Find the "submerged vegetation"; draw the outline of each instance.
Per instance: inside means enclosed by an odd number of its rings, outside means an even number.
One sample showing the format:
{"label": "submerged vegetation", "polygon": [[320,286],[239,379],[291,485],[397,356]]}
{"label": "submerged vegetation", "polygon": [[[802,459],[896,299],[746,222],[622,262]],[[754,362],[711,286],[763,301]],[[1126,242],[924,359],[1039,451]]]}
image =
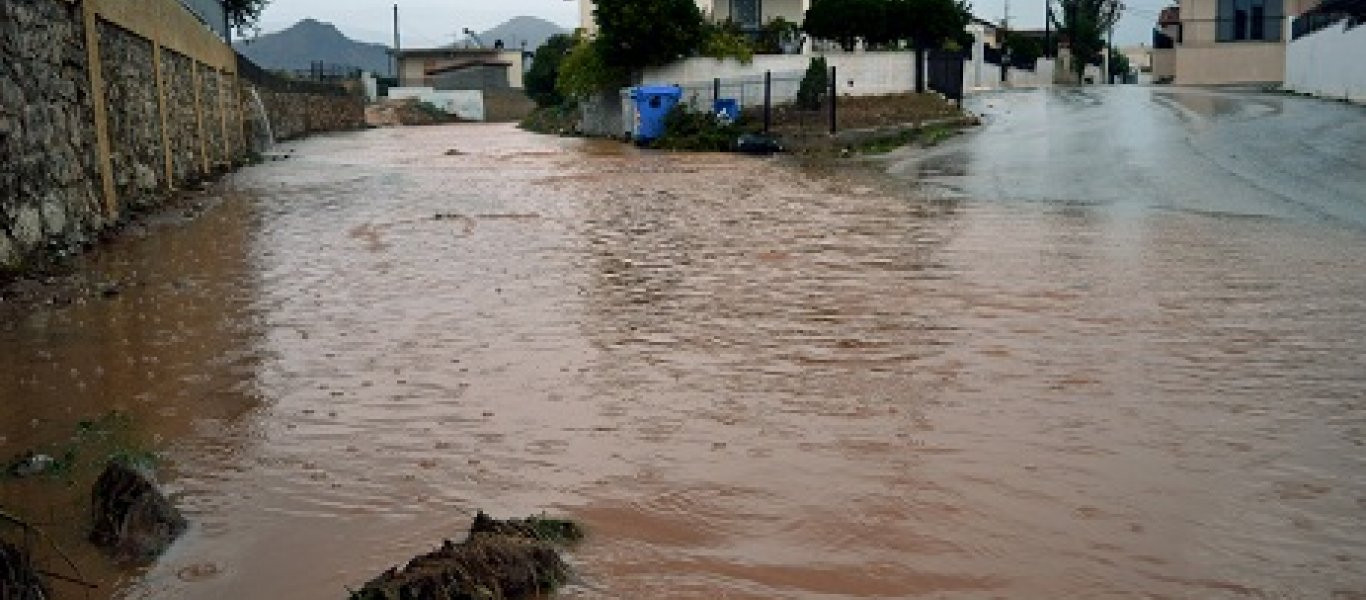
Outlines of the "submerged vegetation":
{"label": "submerged vegetation", "polygon": [[537,598],[562,586],[570,580],[572,572],[559,553],[559,548],[582,540],[585,535],[580,525],[571,521],[540,516],[502,521],[490,517],[481,511],[476,516],[465,541],[456,544],[448,540],[437,550],[414,558],[403,567],[390,569],[350,594],[351,600],[513,600]]}
{"label": "submerged vegetation", "polygon": [[78,423],[71,437],[64,441],[28,450],[8,460],[0,474],[0,480],[9,478],[44,477],[73,484],[84,475],[91,474],[113,459],[148,469],[154,468],[158,457],[138,440],[133,429],[131,416],[121,411],[112,411],[94,419],[83,420]]}

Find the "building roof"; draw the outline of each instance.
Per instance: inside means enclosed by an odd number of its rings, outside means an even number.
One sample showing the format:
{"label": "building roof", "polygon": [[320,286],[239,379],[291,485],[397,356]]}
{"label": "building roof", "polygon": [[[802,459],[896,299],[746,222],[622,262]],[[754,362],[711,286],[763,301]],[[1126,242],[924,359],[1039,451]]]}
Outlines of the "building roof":
{"label": "building roof", "polygon": [[437,57],[478,56],[496,55],[506,52],[521,52],[517,50],[508,50],[488,48],[467,48],[446,47],[442,48],[402,49],[396,53],[400,58],[411,57],[422,57],[426,56]]}

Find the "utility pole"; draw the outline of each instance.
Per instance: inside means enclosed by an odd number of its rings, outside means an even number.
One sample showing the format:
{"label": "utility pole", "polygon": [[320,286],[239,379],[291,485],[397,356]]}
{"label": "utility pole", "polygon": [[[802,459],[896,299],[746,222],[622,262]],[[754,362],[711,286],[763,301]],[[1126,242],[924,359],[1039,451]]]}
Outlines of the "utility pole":
{"label": "utility pole", "polygon": [[402,85],[401,79],[399,53],[401,49],[399,27],[399,8],[398,4],[394,4],[393,9],[393,70],[392,74],[394,78],[399,79],[399,85]]}
{"label": "utility pole", "polygon": [[1009,0],[1005,0],[1004,5],[1004,14],[1002,22],[1000,41],[1001,45],[1001,51],[1000,80],[1002,84],[1008,83],[1008,75],[1010,63],[1010,54],[1009,47],[1010,31],[1009,27],[1010,21],[1010,4]]}
{"label": "utility pole", "polygon": [[1112,19],[1108,32],[1107,38],[1107,47],[1105,53],[1105,74],[1108,84],[1114,85],[1114,77],[1111,62],[1114,49],[1113,44],[1114,23]]}
{"label": "utility pole", "polygon": [[1045,0],[1045,32],[1043,54],[1044,58],[1050,58],[1051,34],[1051,0]]}

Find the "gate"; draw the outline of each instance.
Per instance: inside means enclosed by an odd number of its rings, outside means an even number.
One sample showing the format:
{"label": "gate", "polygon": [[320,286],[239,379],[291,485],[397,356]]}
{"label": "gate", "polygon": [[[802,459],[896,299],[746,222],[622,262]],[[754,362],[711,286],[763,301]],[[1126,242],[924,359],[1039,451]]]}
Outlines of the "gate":
{"label": "gate", "polygon": [[928,84],[929,88],[944,95],[948,99],[958,101],[963,100],[964,67],[965,61],[962,53],[939,50],[930,50],[927,62]]}

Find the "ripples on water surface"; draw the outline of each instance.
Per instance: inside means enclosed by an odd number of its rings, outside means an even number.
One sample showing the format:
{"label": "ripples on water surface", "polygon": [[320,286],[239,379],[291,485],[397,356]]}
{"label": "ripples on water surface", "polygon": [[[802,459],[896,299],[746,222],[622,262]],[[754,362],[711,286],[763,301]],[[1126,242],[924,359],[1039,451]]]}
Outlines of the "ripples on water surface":
{"label": "ripples on water surface", "polygon": [[[121,295],[35,316],[0,332],[5,453],[60,435],[77,419],[117,406],[129,410],[172,462],[167,477],[196,526],[145,578],[104,568],[96,577],[122,583],[127,598],[337,598],[378,571],[461,531],[477,507],[508,516],[547,510],[583,519],[595,535],[572,555],[585,580],[564,594],[573,598],[1120,597],[1357,597],[1366,591],[1366,472],[1363,461],[1366,336],[1366,238],[1330,227],[1163,210],[1120,215],[1087,205],[1000,204],[801,173],[779,163],[730,157],[641,154],[614,145],[536,137],[496,125],[374,131],[299,143],[298,159],[255,167],[229,179],[227,200],[194,225],[102,252],[92,268],[143,282]],[[6,484],[0,501],[33,509],[50,488]]]}

